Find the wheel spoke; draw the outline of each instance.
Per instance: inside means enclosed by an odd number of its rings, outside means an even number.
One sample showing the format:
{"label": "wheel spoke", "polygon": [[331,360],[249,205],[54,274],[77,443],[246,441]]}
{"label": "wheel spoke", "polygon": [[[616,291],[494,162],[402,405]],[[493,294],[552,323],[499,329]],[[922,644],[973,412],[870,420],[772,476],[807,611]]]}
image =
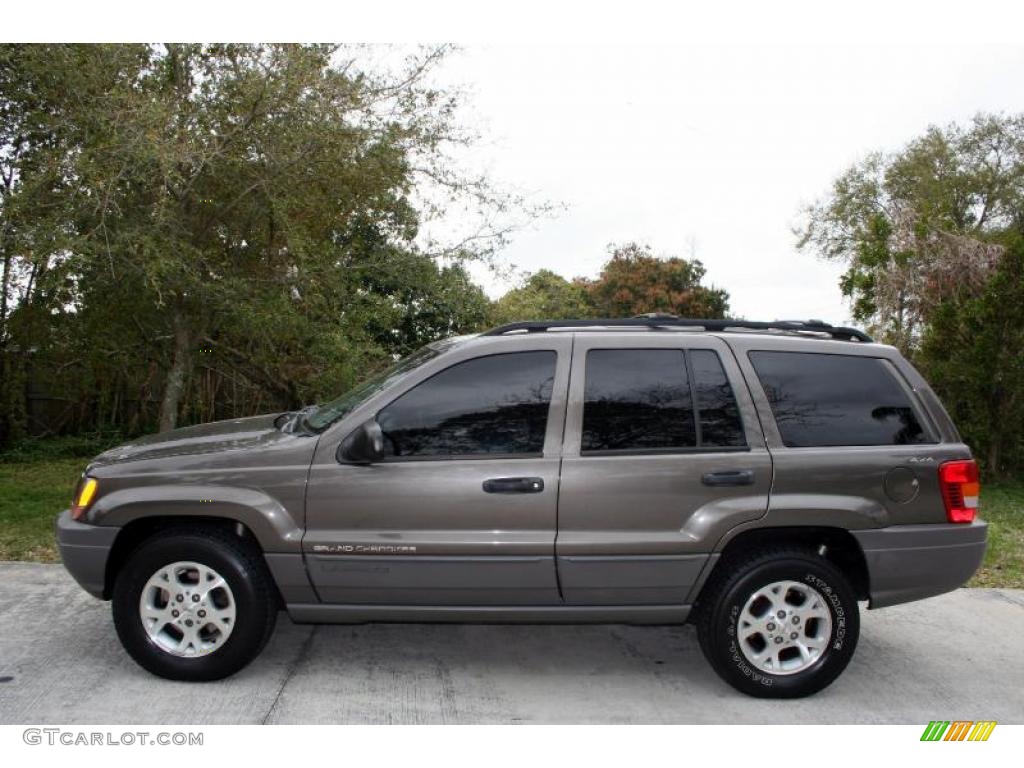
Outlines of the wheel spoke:
{"label": "wheel spoke", "polygon": [[795,646],[799,651],[802,661],[805,663],[810,661],[812,657],[809,647],[804,643],[796,640]]}
{"label": "wheel spoke", "polygon": [[771,611],[773,615],[779,610],[783,608],[783,600],[784,596],[781,592],[781,587],[774,585],[760,594],[768,599],[771,605]]}
{"label": "wheel spoke", "polygon": [[221,620],[224,620],[229,622],[234,620],[235,614],[235,609],[233,605],[231,605],[221,608],[211,607],[208,612],[209,613],[217,617]]}
{"label": "wheel spoke", "polygon": [[196,640],[195,635],[191,628],[185,627],[181,627],[183,633],[174,649],[182,655],[190,655],[188,652],[190,648],[194,649]]}
{"label": "wheel spoke", "polygon": [[748,653],[748,659],[757,665],[764,666],[770,665],[775,654],[775,650],[774,646],[765,646],[761,651]]}
{"label": "wheel spoke", "polygon": [[746,606],[741,614],[739,618],[740,626],[761,627],[765,622],[765,618],[753,615],[750,610],[750,606]]}
{"label": "wheel spoke", "polygon": [[218,575],[212,582],[203,586],[202,594],[205,599],[213,592],[226,586],[226,581]]}
{"label": "wheel spoke", "polygon": [[208,623],[220,632],[223,637],[226,637],[231,630],[231,620],[232,619],[217,615],[208,616]]}
{"label": "wheel spoke", "polygon": [[142,619],[153,622],[151,631],[156,632],[163,628],[171,619],[170,615],[163,609],[150,608],[142,610]]}
{"label": "wheel spoke", "polygon": [[808,609],[803,610],[799,613],[802,615],[804,621],[811,618],[821,618],[830,617],[830,613],[827,608],[820,604],[816,604]]}

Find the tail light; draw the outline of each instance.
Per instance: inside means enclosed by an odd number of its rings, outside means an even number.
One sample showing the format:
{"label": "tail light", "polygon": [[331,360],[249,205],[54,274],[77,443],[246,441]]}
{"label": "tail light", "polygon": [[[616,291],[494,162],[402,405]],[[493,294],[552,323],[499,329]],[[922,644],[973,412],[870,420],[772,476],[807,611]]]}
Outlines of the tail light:
{"label": "tail light", "polygon": [[961,460],[945,462],[939,466],[939,479],[948,521],[952,523],[971,523],[975,518],[978,506],[978,499],[980,488],[978,467],[974,460]]}
{"label": "tail light", "polygon": [[75,496],[71,510],[71,516],[72,520],[78,521],[82,519],[94,499],[98,484],[95,478],[84,477],[76,490]]}

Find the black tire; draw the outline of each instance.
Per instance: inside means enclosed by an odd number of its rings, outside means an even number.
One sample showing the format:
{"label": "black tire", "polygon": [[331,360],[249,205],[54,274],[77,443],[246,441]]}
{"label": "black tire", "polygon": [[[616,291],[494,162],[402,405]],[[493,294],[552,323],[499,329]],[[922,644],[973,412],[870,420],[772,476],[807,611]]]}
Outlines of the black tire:
{"label": "black tire", "polygon": [[[274,585],[260,553],[241,539],[220,529],[167,528],[141,543],[126,561],[117,575],[112,596],[112,610],[115,627],[121,643],[132,658],[147,671],[164,678],[183,681],[211,681],[228,677],[247,665],[259,654],[270,638],[276,622],[278,607]],[[191,561],[210,567],[224,577],[234,597],[236,613],[234,626],[223,646],[205,655],[190,657],[174,656],[151,640],[140,617],[139,608],[142,591],[150,577],[162,567],[178,561]]]}
{"label": "black tire", "polygon": [[[698,637],[703,653],[717,674],[736,689],[751,696],[766,698],[796,698],[811,695],[825,688],[835,680],[851,660],[859,635],[859,608],[853,588],[840,570],[829,561],[811,551],[798,548],[780,548],[745,555],[720,563],[702,593],[696,611]],[[832,628],[827,647],[816,661],[803,670],[789,674],[775,674],[753,668],[740,648],[737,633],[738,619],[747,601],[757,590],[778,581],[792,581],[806,584],[822,596],[831,616]]]}

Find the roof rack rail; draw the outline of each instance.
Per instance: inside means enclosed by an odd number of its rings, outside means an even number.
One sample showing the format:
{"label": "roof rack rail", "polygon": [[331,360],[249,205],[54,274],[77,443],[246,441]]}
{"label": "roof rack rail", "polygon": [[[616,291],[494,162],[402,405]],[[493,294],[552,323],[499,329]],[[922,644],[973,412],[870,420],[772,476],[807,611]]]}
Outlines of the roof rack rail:
{"label": "roof rack rail", "polygon": [[553,329],[620,328],[648,328],[656,330],[666,328],[693,328],[711,331],[752,330],[826,335],[836,340],[870,343],[874,340],[862,331],[848,327],[836,327],[819,320],[803,320],[751,321],[746,320],[682,318],[666,314],[650,313],[628,318],[525,321],[511,323],[494,328],[481,334],[485,336],[497,336],[519,332],[532,333],[545,332]]}

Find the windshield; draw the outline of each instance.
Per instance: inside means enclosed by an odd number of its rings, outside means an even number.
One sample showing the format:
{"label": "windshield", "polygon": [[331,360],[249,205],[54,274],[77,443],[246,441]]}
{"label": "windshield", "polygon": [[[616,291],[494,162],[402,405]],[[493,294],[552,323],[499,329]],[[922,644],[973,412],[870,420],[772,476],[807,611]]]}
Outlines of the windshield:
{"label": "windshield", "polygon": [[318,431],[344,416],[365,401],[388,386],[394,381],[405,374],[437,356],[447,349],[451,344],[436,343],[424,347],[396,362],[391,366],[372,376],[335,399],[321,405],[305,417],[305,424],[311,428]]}

